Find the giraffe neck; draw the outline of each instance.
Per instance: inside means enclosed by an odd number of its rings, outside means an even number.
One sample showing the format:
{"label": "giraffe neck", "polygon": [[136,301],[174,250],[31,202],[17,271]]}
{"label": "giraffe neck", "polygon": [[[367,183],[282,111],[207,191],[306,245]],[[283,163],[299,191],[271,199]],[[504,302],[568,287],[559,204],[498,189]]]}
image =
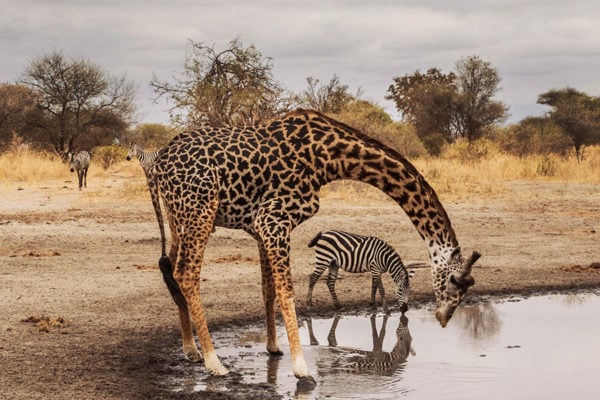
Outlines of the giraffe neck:
{"label": "giraffe neck", "polygon": [[399,153],[347,126],[320,116],[329,125],[335,125],[328,129],[334,131],[336,136],[334,140],[329,139],[323,142],[329,155],[325,168],[324,182],[346,179],[357,180],[371,185],[383,191],[401,206],[428,247],[433,266],[449,259],[451,253],[458,245],[453,228],[446,212],[433,189],[415,167]]}

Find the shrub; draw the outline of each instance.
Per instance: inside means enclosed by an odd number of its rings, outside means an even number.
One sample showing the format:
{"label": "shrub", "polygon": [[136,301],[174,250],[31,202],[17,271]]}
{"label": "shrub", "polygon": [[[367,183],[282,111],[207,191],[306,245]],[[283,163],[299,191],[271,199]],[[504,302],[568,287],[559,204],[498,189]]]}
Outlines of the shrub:
{"label": "shrub", "polygon": [[109,168],[115,164],[122,161],[126,158],[128,150],[122,146],[114,145],[108,146],[102,146],[94,148],[92,159],[92,163],[96,162],[99,165],[105,170]]}
{"label": "shrub", "polygon": [[498,153],[498,146],[488,139],[483,138],[472,142],[462,139],[460,139],[451,144],[444,146],[441,157],[445,159],[456,160],[465,163],[470,163],[486,159]]}

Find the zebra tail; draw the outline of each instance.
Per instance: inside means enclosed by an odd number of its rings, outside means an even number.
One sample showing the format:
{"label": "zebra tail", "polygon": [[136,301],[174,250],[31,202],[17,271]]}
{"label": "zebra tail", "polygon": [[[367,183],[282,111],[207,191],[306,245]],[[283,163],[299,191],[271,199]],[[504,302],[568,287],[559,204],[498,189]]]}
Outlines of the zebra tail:
{"label": "zebra tail", "polygon": [[308,244],[308,246],[309,248],[314,246],[317,243],[321,236],[321,232],[319,232]]}
{"label": "zebra tail", "polygon": [[180,288],[178,284],[173,277],[173,268],[172,264],[167,256],[162,256],[159,260],[159,267],[162,273],[164,282],[165,282],[170,293],[174,301],[180,310],[187,311],[188,309],[186,300],[182,293]]}

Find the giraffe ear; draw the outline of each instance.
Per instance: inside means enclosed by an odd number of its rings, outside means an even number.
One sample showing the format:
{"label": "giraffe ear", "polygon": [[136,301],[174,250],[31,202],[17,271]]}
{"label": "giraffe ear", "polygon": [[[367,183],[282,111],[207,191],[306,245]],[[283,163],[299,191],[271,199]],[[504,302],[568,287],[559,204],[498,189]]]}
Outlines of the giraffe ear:
{"label": "giraffe ear", "polygon": [[461,250],[460,246],[457,246],[451,253],[450,257],[450,261],[453,262],[461,262]]}

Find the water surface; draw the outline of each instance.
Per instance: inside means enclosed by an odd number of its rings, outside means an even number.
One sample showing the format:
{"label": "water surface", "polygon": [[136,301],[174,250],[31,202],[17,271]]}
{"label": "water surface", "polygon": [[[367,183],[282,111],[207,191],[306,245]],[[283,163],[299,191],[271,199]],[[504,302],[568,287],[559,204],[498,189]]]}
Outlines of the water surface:
{"label": "water surface", "polygon": [[[244,383],[267,383],[287,398],[310,399],[511,399],[600,399],[600,296],[596,294],[557,295],[515,299],[461,307],[446,328],[441,328],[429,309],[410,309],[404,318],[398,314],[354,315],[339,314],[331,318],[300,318],[300,331],[304,354],[310,370],[318,385],[311,393],[296,392],[296,379],[291,372],[291,363],[284,327],[279,327],[281,345],[286,354],[280,358],[269,357],[265,351],[263,327],[251,327],[245,331],[215,332],[213,336],[220,356],[228,367],[241,374]],[[228,391],[236,390],[226,382],[213,379],[199,366],[192,379],[175,379],[173,390],[190,392],[203,390]]]}

